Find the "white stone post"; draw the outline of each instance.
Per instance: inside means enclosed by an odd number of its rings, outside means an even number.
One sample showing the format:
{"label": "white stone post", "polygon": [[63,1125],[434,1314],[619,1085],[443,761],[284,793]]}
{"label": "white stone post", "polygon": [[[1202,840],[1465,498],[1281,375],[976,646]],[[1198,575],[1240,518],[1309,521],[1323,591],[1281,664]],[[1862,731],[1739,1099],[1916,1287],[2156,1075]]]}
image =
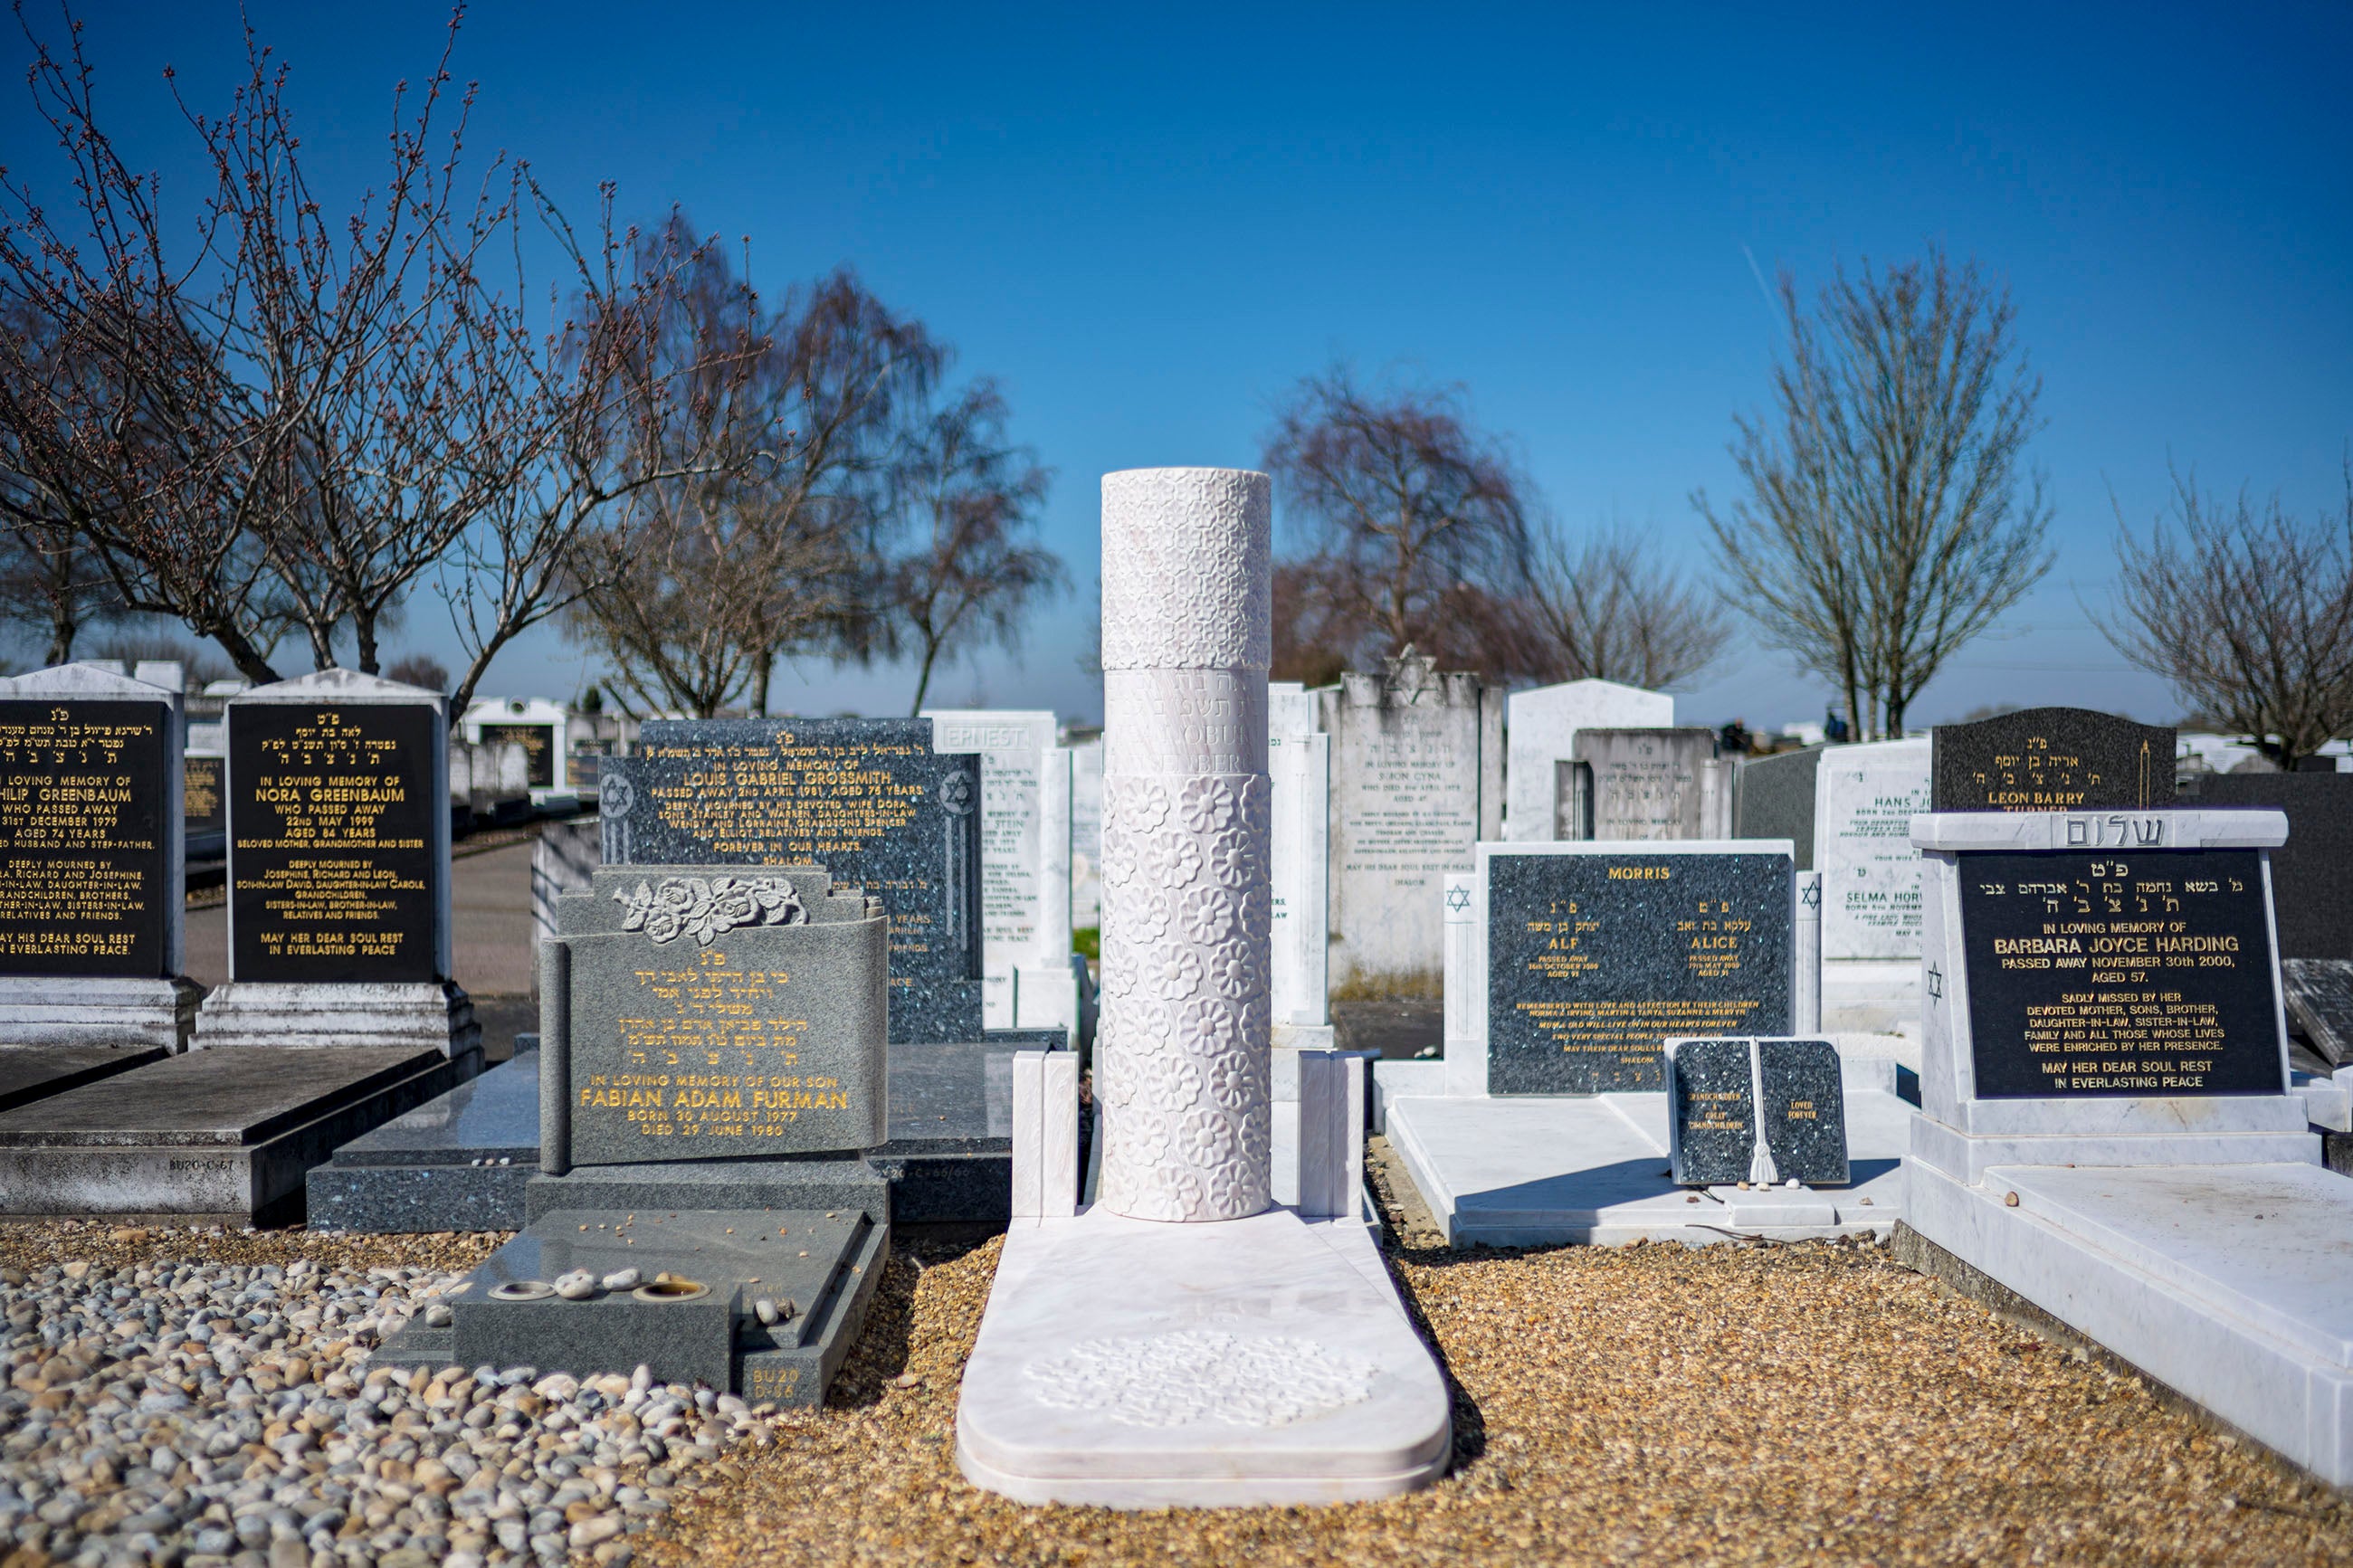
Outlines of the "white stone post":
{"label": "white stone post", "polygon": [[1112,1212],[1150,1221],[1211,1221],[1248,1217],[1271,1205],[1269,781],[1267,773],[1266,677],[1271,658],[1271,493],[1266,475],[1233,469],[1169,468],[1116,472],[1103,478],[1102,645],[1105,684],[1102,987],[1097,1059],[1104,1135],[1098,1197]]}
{"label": "white stone post", "polygon": [[1812,1036],[1821,1029],[1823,897],[1824,884],[1820,869],[1796,872],[1795,882],[1796,909],[1791,1030],[1795,1036]]}

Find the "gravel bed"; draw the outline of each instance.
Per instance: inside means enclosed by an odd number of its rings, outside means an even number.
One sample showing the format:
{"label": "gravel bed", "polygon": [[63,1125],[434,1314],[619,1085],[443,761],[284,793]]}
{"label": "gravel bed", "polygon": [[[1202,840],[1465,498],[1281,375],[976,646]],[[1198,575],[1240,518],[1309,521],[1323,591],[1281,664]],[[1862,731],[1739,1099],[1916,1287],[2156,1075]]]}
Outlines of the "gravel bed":
{"label": "gravel bed", "polygon": [[734,1475],[719,1455],[732,1440],[771,1441],[765,1421],[734,1397],[617,1375],[580,1381],[528,1368],[372,1369],[368,1352],[502,1240],[502,1234],[364,1237],[65,1224],[0,1226],[0,1568],[59,1563],[251,1568],[472,1568],[498,1563],[628,1563],[638,1537],[659,1521],[685,1486]]}
{"label": "gravel bed", "polygon": [[1320,1508],[1141,1512],[1018,1505],[967,1486],[952,1458],[957,1380],[978,1325],[1000,1244],[961,1252],[918,1248],[893,1258],[860,1349],[825,1410],[786,1418],[776,1444],[750,1461],[743,1483],[686,1498],[637,1561],[667,1568],[810,1563],[1174,1564],[1878,1563],[1995,1563],[2285,1564],[2353,1562],[2353,1510],[2331,1492],[2167,1409],[2135,1381],[2003,1322],[1866,1246],[1573,1248],[1535,1253],[1408,1251],[1393,1260],[1456,1385],[1454,1471],[1426,1491],[1385,1502]]}

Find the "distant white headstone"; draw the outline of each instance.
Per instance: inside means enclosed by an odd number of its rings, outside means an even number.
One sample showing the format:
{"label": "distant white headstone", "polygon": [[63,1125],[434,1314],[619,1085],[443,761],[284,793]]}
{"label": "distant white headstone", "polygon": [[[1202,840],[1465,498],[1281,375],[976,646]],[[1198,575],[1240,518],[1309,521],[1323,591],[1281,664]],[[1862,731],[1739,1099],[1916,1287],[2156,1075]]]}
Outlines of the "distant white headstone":
{"label": "distant white headstone", "polygon": [[1852,959],[1918,960],[1923,923],[1919,855],[1910,841],[1910,817],[1929,809],[1930,743],[1923,739],[1829,747],[1820,752],[1816,795],[1814,867],[1823,875],[1822,956],[1828,963]]}
{"label": "distant white headstone", "polygon": [[[990,1028],[1074,1024],[1075,997],[1070,975],[1070,847],[1071,775],[1068,752],[1057,745],[1057,719],[1050,710],[924,710],[934,723],[934,751],[940,752],[978,752],[982,758],[984,1026]],[[1029,972],[1038,1006],[1022,1006],[1016,996],[1019,972]]]}
{"label": "distant white headstone", "polygon": [[1585,679],[1523,691],[1510,696],[1506,723],[1506,804],[1501,837],[1512,840],[1547,841],[1554,837],[1558,804],[1556,798],[1557,763],[1574,760],[1577,731],[1589,728],[1662,728],[1674,725],[1674,701],[1671,695],[1605,680]]}

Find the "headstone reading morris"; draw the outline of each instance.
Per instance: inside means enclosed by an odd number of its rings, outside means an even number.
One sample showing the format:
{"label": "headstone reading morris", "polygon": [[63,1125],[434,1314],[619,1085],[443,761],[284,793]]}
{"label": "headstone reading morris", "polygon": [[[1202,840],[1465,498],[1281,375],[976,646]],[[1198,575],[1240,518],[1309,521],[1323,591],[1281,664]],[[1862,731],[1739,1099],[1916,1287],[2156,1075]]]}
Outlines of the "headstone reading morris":
{"label": "headstone reading morris", "polygon": [[2052,707],[2021,710],[1969,723],[1936,726],[1932,731],[1932,810],[2033,812],[2164,808],[2173,805],[2176,731],[2089,710]]}
{"label": "headstone reading morris", "polygon": [[1717,734],[1707,729],[1588,729],[1577,732],[1571,759],[1557,763],[1556,841],[1598,840],[1646,841],[1727,838],[1732,835],[1732,765],[1717,760]]}
{"label": "headstone reading morris", "polygon": [[1787,1035],[1792,1019],[1795,900],[1793,868],[1787,842],[1759,840],[1682,849],[1620,844],[1482,847],[1487,904],[1487,1089],[1493,1094],[1576,1094],[1662,1089],[1663,1041],[1691,1035]]}
{"label": "headstone reading morris", "polygon": [[1747,1038],[1675,1039],[1665,1044],[1672,1180],[1691,1186],[1796,1182],[1804,1185],[1844,1185],[1849,1179],[1841,1061],[1828,1039]]}
{"label": "headstone reading morris", "polygon": [[1476,842],[1499,835],[1502,811],[1502,693],[1469,673],[1440,672],[1432,658],[1407,649],[1377,674],[1347,673],[1338,689],[1319,691],[1324,731],[1332,735],[1330,847],[1330,983],[1335,991],[1434,994],[1443,974],[1441,903],[1444,875],[1472,869]]}
{"label": "headstone reading morris", "polygon": [[201,990],[183,974],[182,695],[89,666],[65,665],[0,682],[0,1044],[183,1048]]}

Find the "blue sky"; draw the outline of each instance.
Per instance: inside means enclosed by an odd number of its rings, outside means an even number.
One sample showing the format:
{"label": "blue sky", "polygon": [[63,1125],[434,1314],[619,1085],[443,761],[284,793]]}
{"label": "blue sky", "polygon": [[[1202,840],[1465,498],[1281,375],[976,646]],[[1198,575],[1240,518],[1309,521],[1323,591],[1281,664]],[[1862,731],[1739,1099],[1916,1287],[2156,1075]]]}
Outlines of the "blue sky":
{"label": "blue sky", "polygon": [[[1139,464],[1254,465],[1271,400],[1335,358],[1466,385],[1482,423],[1508,436],[1566,523],[1638,523],[1695,574],[1711,567],[1690,492],[1732,495],[1731,415],[1761,405],[1780,331],[1752,267],[1819,283],[1836,264],[1911,257],[1933,242],[2006,279],[2044,390],[2035,457],[2051,476],[2060,561],[2045,585],[1929,687],[1913,717],[1933,722],[1993,701],[2068,701],[2169,719],[2170,692],[2127,668],[2084,619],[2113,574],[2111,498],[2139,526],[2164,502],[2168,458],[2224,489],[2249,483],[2307,512],[2339,503],[2353,402],[2353,7],[1889,7],[1178,9],[577,5],[486,6],[466,23],[455,69],[482,86],[472,144],[527,155],[562,201],[584,217],[607,178],[626,216],[649,220],[678,202],[707,230],[749,236],[757,276],[775,285],[846,262],[1008,387],[1018,435],[1059,472],[1046,528],[1080,588],[1038,616],[1019,658],[991,655],[946,674],[934,700],[1094,714],[1097,697],[1076,664],[1092,605],[1099,475]],[[315,182],[341,195],[375,177],[392,83],[429,68],[443,14],[433,5],[312,6],[252,0],[249,13],[287,60]],[[170,60],[192,99],[218,102],[238,69],[234,5],[187,2],[88,11],[106,120],[168,186],[196,174],[157,73]],[[1687,721],[1818,718],[1821,686],[1745,645],[1678,703]],[[778,703],[809,712],[904,710],[906,673],[817,668],[780,680]],[[504,658],[485,691],[566,697],[594,672],[555,635],[540,634]],[[47,177],[20,91],[0,96],[5,160]],[[448,641],[427,599],[398,640],[427,652]]]}

